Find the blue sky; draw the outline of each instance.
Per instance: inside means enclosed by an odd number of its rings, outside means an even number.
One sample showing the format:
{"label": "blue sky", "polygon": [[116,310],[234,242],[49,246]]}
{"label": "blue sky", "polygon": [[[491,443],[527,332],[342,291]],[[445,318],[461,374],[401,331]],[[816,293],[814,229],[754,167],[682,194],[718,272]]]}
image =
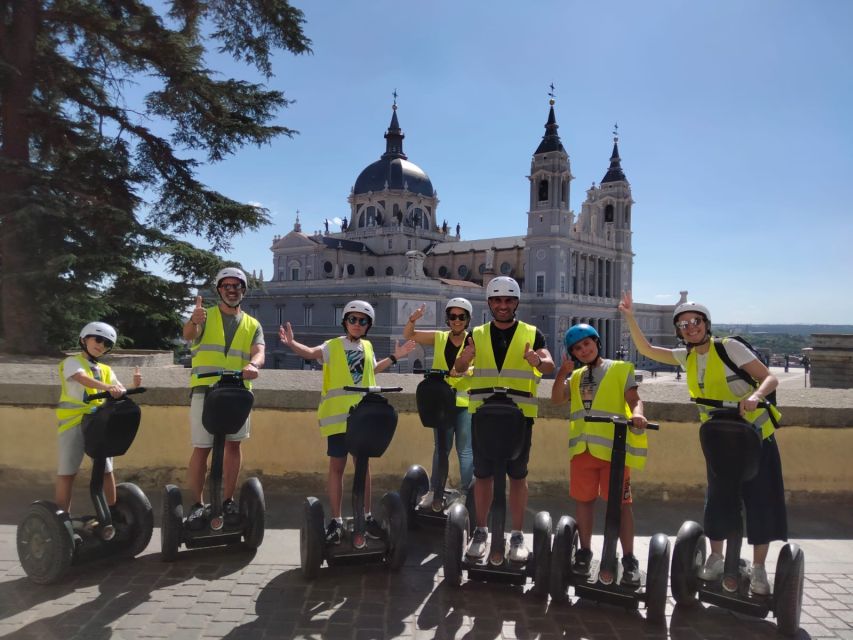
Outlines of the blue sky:
{"label": "blue sky", "polygon": [[[364,3],[299,2],[315,52],[309,56],[276,55],[271,85],[297,102],[281,112],[278,121],[301,132],[260,149],[246,148],[227,161],[201,169],[201,180],[236,199],[269,207],[274,224],[263,231],[235,238],[229,257],[270,277],[272,237],[290,231],[298,208],[304,231],[321,230],[324,219],[348,216],[347,196],[359,172],[381,155],[396,88],[406,155],[428,173],[440,197],[437,219],[461,224],[463,240],[525,233],[530,159],[544,131],[550,82],[556,84],[556,115],[572,167],[571,207],[578,212],[590,183],[600,181],[608,167],[614,121],[619,123],[621,162],[633,189],[634,298],[640,302],[673,303],[682,289],[711,308],[717,322],[851,323],[853,300],[843,283],[852,275],[853,207],[847,191],[853,171],[853,4],[847,0],[585,1],[484,2],[376,0]],[[213,59],[210,66],[251,79],[243,67]]]}

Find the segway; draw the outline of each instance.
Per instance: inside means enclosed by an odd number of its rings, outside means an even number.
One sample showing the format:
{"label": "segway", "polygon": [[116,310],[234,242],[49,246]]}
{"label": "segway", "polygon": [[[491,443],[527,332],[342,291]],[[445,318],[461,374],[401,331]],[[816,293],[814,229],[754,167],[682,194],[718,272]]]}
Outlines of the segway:
{"label": "segway", "polygon": [[506,498],[506,463],[518,458],[524,446],[526,420],[522,412],[510,396],[532,397],[529,392],[496,387],[470,390],[472,394],[490,394],[472,416],[472,437],[475,450],[494,463],[493,497],[490,509],[491,542],[489,551],[483,559],[470,559],[465,554],[472,529],[471,517],[465,505],[457,502],[450,507],[446,523],[443,562],[445,581],[454,586],[461,585],[464,570],[470,580],[524,585],[528,578],[532,578],[534,593],[547,596],[550,565],[552,523],[550,514],[544,510],[535,515],[533,534],[533,551],[523,563],[511,561],[508,557],[505,533]]}
{"label": "segway", "polygon": [[430,477],[422,466],[415,464],[409,468],[401,483],[400,495],[407,513],[407,521],[410,528],[414,528],[419,524],[445,525],[449,506],[458,501],[464,501],[471,520],[474,520],[474,503],[472,487],[468,487],[465,492],[453,489],[449,490],[444,489],[447,480],[449,451],[447,445],[447,431],[454,428],[456,409],[456,392],[446,381],[449,371],[439,369],[428,370],[415,370],[415,373],[424,373],[424,378],[418,385],[416,392],[416,400],[420,419],[424,427],[434,429],[436,433],[438,460],[435,470],[435,485],[442,489],[435,491],[432,504],[424,509],[419,506],[420,499],[430,490]]}
{"label": "segway", "polygon": [[29,579],[38,584],[52,584],[62,579],[71,566],[110,556],[134,557],[146,548],[153,532],[153,514],[151,504],[141,489],[133,483],[121,483],[116,486],[117,501],[111,512],[102,487],[107,458],[124,455],[134,440],[141,418],[140,408],[128,396],[146,391],[141,387],[127,390],[121,398],[115,399],[108,392],[86,395],[85,402],[100,399],[107,400],[84,417],[80,426],[83,431],[84,450],[93,461],[89,488],[95,514],[75,518],[52,502],[40,500],[33,503],[17,529],[17,545],[19,560]]}
{"label": "segway", "polygon": [[383,532],[381,539],[375,540],[365,536],[364,492],[369,458],[382,456],[392,440],[397,424],[397,412],[381,393],[402,391],[402,387],[344,386],[343,390],[366,393],[359,403],[352,407],[347,418],[346,444],[348,452],[355,458],[355,470],[352,488],[352,507],[353,517],[345,519],[343,527],[343,538],[340,544],[326,544],[323,507],[319,500],[313,496],[306,498],[304,505],[304,518],[300,531],[300,548],[301,568],[305,579],[315,579],[324,560],[330,566],[369,563],[381,563],[394,571],[399,570],[406,558],[407,523],[405,510],[398,492],[383,494],[379,522]]}
{"label": "segway", "polygon": [[240,371],[218,371],[199,374],[199,378],[221,376],[219,380],[208,389],[204,401],[202,422],[206,431],[213,435],[212,460],[207,482],[210,505],[206,505],[207,525],[199,530],[188,529],[183,515],[182,496],[180,488],[172,484],[165,486],[161,527],[161,559],[167,562],[175,561],[182,544],[190,549],[237,544],[242,540],[247,548],[254,551],[261,545],[264,537],[265,515],[265,504],[263,490],[260,482],[255,476],[246,480],[241,487],[239,498],[239,520],[229,524],[224,517],[222,506],[222,484],[224,449],[227,436],[238,432],[248,418],[253,405],[254,395],[245,385]]}
{"label": "segway", "polygon": [[[610,417],[588,416],[584,418],[587,422],[613,423],[614,431],[602,553],[600,561],[593,560],[588,574],[578,574],[573,571],[574,558],[579,548],[576,520],[569,516],[562,516],[557,525],[552,549],[550,581],[550,592],[553,602],[565,602],[568,598],[568,586],[574,586],[575,596],[636,610],[641,602],[645,602],[648,621],[657,624],[664,623],[671,548],[668,538],[664,533],[656,533],[650,540],[647,571],[642,571],[639,586],[620,585],[623,568],[618,561],[617,546],[621,522],[622,490],[624,480],[627,433],[631,420],[615,415]],[[647,422],[646,429],[657,430],[660,425]]]}
{"label": "segway", "polygon": [[[698,575],[706,560],[706,536],[701,525],[693,521],[685,521],[678,532],[674,548],[671,571],[671,590],[677,606],[689,607],[700,601],[760,618],[773,611],[780,633],[790,636],[796,635],[799,629],[804,583],[804,554],[796,543],[785,543],[778,556],[772,594],[766,595],[752,594],[749,589],[749,575],[750,563],[740,557],[744,524],[739,520],[727,537],[724,576],[736,577],[737,591],[729,592],[722,588],[722,580],[704,581]],[[740,484],[753,478],[758,472],[762,443],[761,431],[740,416],[737,402],[695,398],[696,403],[714,408],[709,419],[700,426],[700,441],[711,471],[731,488],[732,508],[739,510]],[[758,407],[769,408],[769,403],[761,402]]]}

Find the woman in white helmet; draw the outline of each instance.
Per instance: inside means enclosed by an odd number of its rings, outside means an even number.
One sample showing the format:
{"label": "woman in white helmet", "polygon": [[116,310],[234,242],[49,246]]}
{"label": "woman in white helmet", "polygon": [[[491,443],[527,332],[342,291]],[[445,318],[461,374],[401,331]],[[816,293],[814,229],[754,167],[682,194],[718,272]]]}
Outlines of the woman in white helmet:
{"label": "woman in white helmet", "polygon": [[[787,523],[781,462],[774,434],[774,424],[781,415],[775,408],[759,409],[757,405],[776,389],[779,381],[750,350],[736,340],[714,338],[711,332],[711,314],[707,306],[694,302],[682,302],[674,308],[673,317],[675,332],[683,346],[672,349],[650,344],[635,320],[631,292],[625,292],[618,307],[627,322],[634,342],[640,354],[659,362],[682,367],[686,372],[688,390],[691,396],[739,402],[742,416],[762,431],[763,443],[759,471],[754,479],[741,486],[746,516],[748,542],[753,545],[753,562],[750,579],[750,590],[757,595],[768,595],[771,590],[764,567],[771,540],[787,540]],[[728,536],[721,523],[732,518],[717,499],[717,481],[709,468],[704,520],[704,530],[709,539],[712,551],[698,577],[706,580],[717,580],[724,574],[724,539]],[[728,362],[750,375],[756,383],[755,387],[740,379]],[[727,591],[737,591],[735,577],[725,575],[722,584]],[[710,416],[700,409],[700,418],[703,423]]]}
{"label": "woman in white helmet", "polygon": [[[327,528],[325,538],[326,544],[340,544],[343,534],[342,517],[343,478],[348,456],[345,438],[349,409],[361,400],[363,394],[344,391],[343,386],[376,386],[375,374],[384,371],[411,352],[416,345],[412,340],[400,345],[398,340],[392,355],[376,361],[372,344],[365,337],[377,318],[373,306],[364,300],[352,300],[344,306],[341,322],[346,335],[328,340],[316,347],[309,347],[296,341],[290,322],[279,328],[280,341],[303,360],[320,360],[323,365],[323,384],[320,404],[318,408],[318,418],[321,434],[327,438],[327,453],[329,460],[327,490],[332,518]],[[379,539],[382,534],[382,526],[371,516],[371,492],[370,473],[368,468],[364,491],[365,532],[368,537]],[[362,548],[367,544],[365,539],[355,539],[351,542],[357,548]]]}
{"label": "woman in white helmet", "polygon": [[[467,392],[469,386],[471,370],[461,375],[454,368],[455,360],[464,348],[473,311],[470,301],[461,297],[455,297],[448,300],[445,306],[445,322],[449,330],[445,331],[415,329],[415,323],[425,315],[426,305],[422,304],[409,317],[403,332],[405,338],[412,339],[419,344],[433,347],[433,369],[449,370],[450,376],[446,381],[456,390],[456,413],[452,427],[446,430],[445,457],[449,454],[455,436],[457,453],[460,470],[462,493],[467,492],[473,478],[473,455],[471,445],[471,415],[468,409],[469,402]],[[430,477],[433,485],[423,497],[418,505],[423,509],[434,507],[441,509],[441,493],[445,487],[434,485],[438,480],[436,470],[439,464],[439,429],[434,429],[435,444]]]}
{"label": "woman in white helmet", "polygon": [[[97,405],[102,404],[105,400],[84,401],[85,396],[107,391],[113,398],[120,398],[125,392],[125,388],[117,378],[109,366],[98,361],[115,346],[118,334],[112,326],[103,322],[90,322],[84,326],[79,335],[79,343],[83,352],[68,357],[59,364],[61,391],[56,413],[58,420],[58,468],[55,486],[55,503],[61,510],[69,511],[74,480],[84,457],[84,443],[81,425],[83,417]],[[112,470],[112,458],[107,458],[104,476],[104,490],[108,505],[113,506],[116,501],[116,485]],[[142,380],[138,366],[134,373],[131,388],[140,387]]]}

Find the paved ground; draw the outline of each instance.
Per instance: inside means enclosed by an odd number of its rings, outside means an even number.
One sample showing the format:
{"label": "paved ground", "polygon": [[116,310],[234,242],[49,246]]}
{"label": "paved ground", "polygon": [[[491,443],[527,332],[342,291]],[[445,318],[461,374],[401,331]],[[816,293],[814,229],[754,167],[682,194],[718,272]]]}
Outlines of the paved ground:
{"label": "paved ground", "polygon": [[[708,606],[687,613],[668,605],[666,627],[656,628],[646,624],[643,613],[574,600],[568,605],[557,605],[535,598],[529,589],[467,582],[458,590],[443,584],[440,530],[430,529],[413,533],[406,566],[397,575],[375,566],[322,569],[318,580],[306,583],[299,570],[298,524],[302,498],[294,495],[267,495],[269,523],[264,544],[254,556],[239,548],[183,551],[175,564],[160,562],[158,530],[147,551],[136,560],[122,563],[108,561],[76,569],[64,583],[47,587],[30,584],[18,563],[15,542],[16,523],[31,499],[50,494],[49,487],[7,493],[0,507],[0,636],[16,638],[216,638],[587,638],[591,639],[664,638],[695,640],[702,638],[776,638],[774,620],[756,620]],[[800,638],[853,638],[853,510],[850,505],[794,504],[790,509],[791,535],[804,550],[806,561],[806,586]],[[659,530],[674,535],[683,519],[701,517],[701,504],[660,503],[637,505],[638,555],[644,559],[649,536]],[[547,507],[555,517],[569,508],[563,499],[532,498],[530,512]],[[85,493],[74,496],[77,505],[85,504]],[[159,513],[159,496],[153,496],[155,514]],[[770,555],[775,558],[779,545],[774,545]]]}

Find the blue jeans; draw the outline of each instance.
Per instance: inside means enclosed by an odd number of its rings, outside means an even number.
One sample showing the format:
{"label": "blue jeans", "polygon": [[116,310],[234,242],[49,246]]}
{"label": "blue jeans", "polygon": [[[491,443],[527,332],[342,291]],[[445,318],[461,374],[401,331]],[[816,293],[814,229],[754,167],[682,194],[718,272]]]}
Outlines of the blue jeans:
{"label": "blue jeans", "polygon": [[[445,454],[449,456],[449,452],[452,447],[455,433],[457,455],[459,463],[461,479],[461,488],[467,491],[473,479],[473,459],[471,435],[471,415],[466,407],[456,407],[455,422],[444,433],[446,440]],[[434,453],[432,462],[431,487],[432,491],[443,490],[443,486],[436,486],[440,479],[436,476],[441,462],[444,462],[444,468],[447,468],[446,457],[444,461],[440,460],[439,435],[441,433],[439,429],[434,429]]]}

